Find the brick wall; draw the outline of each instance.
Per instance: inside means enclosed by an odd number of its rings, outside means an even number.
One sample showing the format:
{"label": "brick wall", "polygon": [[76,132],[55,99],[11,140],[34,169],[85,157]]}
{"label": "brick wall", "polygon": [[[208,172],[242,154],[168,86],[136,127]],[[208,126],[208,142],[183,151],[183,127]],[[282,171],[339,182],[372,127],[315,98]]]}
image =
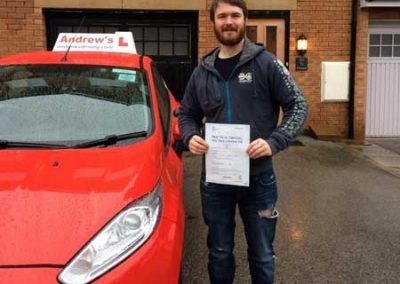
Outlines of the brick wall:
{"label": "brick wall", "polygon": [[[348,129],[348,103],[338,102],[321,102],[321,62],[326,61],[350,61],[351,23],[351,0],[324,1],[304,0],[298,0],[298,9],[291,12],[290,45],[290,70],[301,88],[304,92],[308,100],[310,109],[309,113],[308,125],[319,135],[329,137],[334,136],[346,137]],[[308,39],[308,50],[307,54],[309,66],[307,71],[295,71],[296,44],[296,40],[303,32]]]}
{"label": "brick wall", "polygon": [[35,50],[41,50],[45,49],[45,33],[44,20],[40,9],[34,8],[34,0],[20,0],[10,1],[0,0],[0,56]]}
{"label": "brick wall", "polygon": [[209,11],[211,4],[212,0],[207,0],[206,10],[203,10],[199,11],[199,50],[198,55],[199,53],[199,58],[203,57],[205,55],[218,45],[218,43],[215,37],[211,21],[209,19]]}

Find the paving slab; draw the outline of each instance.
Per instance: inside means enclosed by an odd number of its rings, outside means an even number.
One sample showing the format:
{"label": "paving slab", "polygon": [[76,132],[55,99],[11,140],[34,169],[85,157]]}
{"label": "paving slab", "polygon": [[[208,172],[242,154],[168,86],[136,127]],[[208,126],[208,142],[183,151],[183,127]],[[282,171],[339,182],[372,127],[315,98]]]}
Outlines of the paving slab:
{"label": "paving slab", "polygon": [[370,143],[378,145],[384,148],[394,152],[400,155],[400,137],[396,138],[367,138],[367,141]]}
{"label": "paving slab", "polygon": [[397,150],[397,142],[400,146],[400,139],[386,139],[384,140],[379,140],[379,144],[375,144],[378,140],[367,140],[367,142],[363,144],[353,144],[347,141],[348,150],[353,151],[356,153],[360,154],[374,163],[378,166],[390,173],[400,178],[400,148]]}

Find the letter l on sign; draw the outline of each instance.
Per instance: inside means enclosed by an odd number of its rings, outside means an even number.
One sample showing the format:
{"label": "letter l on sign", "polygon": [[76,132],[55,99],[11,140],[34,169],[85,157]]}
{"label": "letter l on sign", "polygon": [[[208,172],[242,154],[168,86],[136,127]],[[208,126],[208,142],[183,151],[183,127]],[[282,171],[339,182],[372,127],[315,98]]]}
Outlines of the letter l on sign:
{"label": "letter l on sign", "polygon": [[126,42],[124,42],[124,38],[123,37],[119,37],[119,41],[118,45],[122,47],[124,47],[128,46],[128,43]]}

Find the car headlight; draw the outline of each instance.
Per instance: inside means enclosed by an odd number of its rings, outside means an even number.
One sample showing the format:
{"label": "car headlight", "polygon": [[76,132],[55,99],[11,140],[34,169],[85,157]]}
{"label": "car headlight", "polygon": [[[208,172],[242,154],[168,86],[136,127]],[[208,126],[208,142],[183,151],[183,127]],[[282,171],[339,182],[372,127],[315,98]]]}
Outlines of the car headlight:
{"label": "car headlight", "polygon": [[73,283],[87,283],[97,278],[122,261],[139,248],[149,237],[154,230],[160,218],[162,202],[162,187],[160,182],[152,192],[138,200],[134,201],[125,208],[106,225],[68,264],[58,276],[59,281],[66,284]]}

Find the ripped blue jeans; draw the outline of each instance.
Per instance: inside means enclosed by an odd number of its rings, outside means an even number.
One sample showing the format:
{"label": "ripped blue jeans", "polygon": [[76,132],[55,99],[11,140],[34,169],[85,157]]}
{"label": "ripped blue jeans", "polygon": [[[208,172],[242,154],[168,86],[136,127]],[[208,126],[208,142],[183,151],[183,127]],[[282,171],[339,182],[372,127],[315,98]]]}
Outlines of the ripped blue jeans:
{"label": "ripped blue jeans", "polygon": [[[246,238],[248,247],[248,258],[251,276],[253,284],[261,284],[274,283],[275,257],[273,245],[275,233],[278,213],[275,209],[277,198],[277,186],[273,168],[259,174],[250,176],[250,187],[243,187],[217,184],[205,182],[204,175],[202,176],[200,185],[201,193],[203,216],[205,222],[208,227],[207,243],[209,251],[209,257],[208,268],[210,280],[212,284],[232,284],[235,272],[235,262],[233,252],[234,244],[235,218],[236,204],[238,204],[240,215],[244,225]],[[267,217],[262,215],[263,210],[270,209],[271,215]]]}

